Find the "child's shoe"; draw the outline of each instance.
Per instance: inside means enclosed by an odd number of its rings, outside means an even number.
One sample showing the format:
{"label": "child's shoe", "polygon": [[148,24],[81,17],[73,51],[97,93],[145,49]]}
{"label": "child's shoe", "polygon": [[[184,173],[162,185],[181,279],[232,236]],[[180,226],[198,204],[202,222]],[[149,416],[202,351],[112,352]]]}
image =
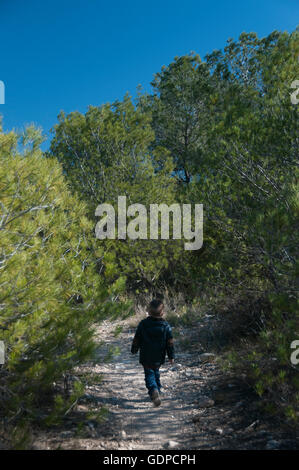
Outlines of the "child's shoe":
{"label": "child's shoe", "polygon": [[151,400],[153,401],[154,405],[154,406],[158,407],[161,403],[161,398],[160,400],[159,394],[157,389],[154,389],[152,393],[151,394]]}

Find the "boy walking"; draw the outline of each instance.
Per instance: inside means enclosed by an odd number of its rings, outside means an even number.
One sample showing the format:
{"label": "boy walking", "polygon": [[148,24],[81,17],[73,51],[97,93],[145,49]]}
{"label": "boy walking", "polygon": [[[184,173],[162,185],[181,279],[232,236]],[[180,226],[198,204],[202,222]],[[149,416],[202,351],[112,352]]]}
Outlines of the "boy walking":
{"label": "boy walking", "polygon": [[172,331],[170,325],[162,318],[164,306],[161,300],[155,299],[151,301],[148,310],[149,316],[140,322],[137,328],[132,344],[131,353],[136,354],[140,349],[139,362],[144,366],[145,382],[149,395],[155,406],[159,406],[161,402],[159,394],[161,390],[160,376],[159,369],[161,365],[165,363],[166,351],[171,365],[174,361],[174,349]]}

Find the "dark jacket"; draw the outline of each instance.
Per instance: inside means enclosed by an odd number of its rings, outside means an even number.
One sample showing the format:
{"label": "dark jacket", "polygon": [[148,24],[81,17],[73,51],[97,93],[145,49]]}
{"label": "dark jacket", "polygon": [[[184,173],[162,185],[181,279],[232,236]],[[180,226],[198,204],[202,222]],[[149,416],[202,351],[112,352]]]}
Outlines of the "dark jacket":
{"label": "dark jacket", "polygon": [[166,351],[169,359],[174,359],[174,351],[172,331],[168,322],[161,318],[157,318],[150,316],[140,322],[137,328],[133,341],[131,349],[132,354],[136,354],[140,349],[139,361],[142,365],[150,367],[158,367],[165,362]]}

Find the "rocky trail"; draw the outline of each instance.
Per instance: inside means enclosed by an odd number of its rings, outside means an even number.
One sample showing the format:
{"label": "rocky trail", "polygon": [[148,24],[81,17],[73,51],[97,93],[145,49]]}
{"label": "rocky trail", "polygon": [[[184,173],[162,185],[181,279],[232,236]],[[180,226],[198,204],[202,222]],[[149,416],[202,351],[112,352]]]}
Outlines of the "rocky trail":
{"label": "rocky trail", "polygon": [[[249,388],[224,374],[220,366],[220,358],[208,351],[202,353],[191,340],[195,334],[194,327],[179,332],[185,338],[191,338],[189,349],[183,348],[179,340],[175,341],[176,359],[174,366],[166,362],[161,368],[161,381],[163,388],[161,407],[154,407],[148,396],[145,386],[143,369],[138,360],[138,355],[131,355],[130,349],[135,327],[124,321],[117,322],[103,322],[98,332],[99,338],[105,341],[98,349],[99,363],[89,364],[77,373],[91,373],[101,377],[101,382],[86,387],[86,393],[78,402],[59,429],[35,432],[32,449],[117,449],[122,450],[189,449],[290,449],[299,448],[298,438],[294,433],[276,426],[273,421],[269,422],[262,417],[257,398]],[[109,409],[105,419],[100,422],[92,416],[103,409]],[[107,360],[107,354],[111,348],[118,352]]]}

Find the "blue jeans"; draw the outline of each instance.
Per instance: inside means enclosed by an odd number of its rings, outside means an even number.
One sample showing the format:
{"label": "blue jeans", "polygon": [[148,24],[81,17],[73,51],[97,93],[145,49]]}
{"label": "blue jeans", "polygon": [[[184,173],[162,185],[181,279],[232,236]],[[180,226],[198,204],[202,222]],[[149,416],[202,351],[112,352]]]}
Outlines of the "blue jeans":
{"label": "blue jeans", "polygon": [[158,389],[159,393],[161,389],[160,377],[159,368],[149,368],[144,366],[145,379],[145,383],[148,390],[150,396],[154,389]]}

